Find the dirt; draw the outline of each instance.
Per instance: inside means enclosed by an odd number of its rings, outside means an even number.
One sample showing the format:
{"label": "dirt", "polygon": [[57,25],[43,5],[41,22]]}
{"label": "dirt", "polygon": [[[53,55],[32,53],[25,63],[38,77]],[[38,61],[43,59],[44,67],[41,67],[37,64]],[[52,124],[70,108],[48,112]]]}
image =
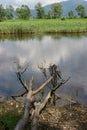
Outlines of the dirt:
{"label": "dirt", "polygon": [[[79,104],[71,104],[73,105],[68,105],[61,107],[57,108],[59,107],[54,107],[46,108],[46,111],[43,111],[41,115],[40,116],[40,123],[42,123],[45,127],[46,125],[45,129],[41,129],[43,130],[47,130],[49,129],[52,130],[50,129],[55,130],[87,130],[87,107],[83,106]],[[47,128],[48,125],[48,129]]]}
{"label": "dirt", "polygon": [[[71,104],[60,107],[54,107],[52,106],[48,107],[44,110],[42,112],[40,115],[39,120],[39,130],[87,130],[87,107],[77,103],[73,104]],[[24,104],[22,103],[11,100],[9,101],[5,101],[7,102],[0,103],[0,115],[4,113],[12,112],[16,111],[15,112],[19,114],[23,112]]]}

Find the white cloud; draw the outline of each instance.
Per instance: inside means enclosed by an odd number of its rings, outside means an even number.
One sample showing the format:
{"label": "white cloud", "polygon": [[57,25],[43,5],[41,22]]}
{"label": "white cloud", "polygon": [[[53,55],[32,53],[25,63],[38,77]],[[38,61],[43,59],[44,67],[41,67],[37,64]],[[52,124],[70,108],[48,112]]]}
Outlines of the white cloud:
{"label": "white cloud", "polygon": [[25,4],[25,3],[29,5],[31,7],[29,8],[34,8],[35,6],[38,2],[42,3],[42,6],[50,4],[57,2],[65,1],[67,0],[40,0],[42,1],[38,0],[37,1],[35,0],[30,1],[32,0],[16,0],[16,3],[21,4]]}
{"label": "white cloud", "polygon": [[[87,49],[87,38],[73,38],[73,40],[70,38],[63,38],[55,39],[50,36],[43,36],[45,37],[40,37],[40,39],[37,37],[33,39],[32,38],[28,40],[23,40],[22,39],[21,44],[19,40],[15,41],[11,41],[7,40],[2,41],[0,45],[0,84],[1,88],[3,86],[4,89],[8,88],[9,92],[11,89],[12,91],[14,90],[17,92],[18,89],[21,89],[19,85],[19,88],[16,80],[18,79],[15,79],[16,75],[14,75],[14,72],[16,72],[15,63],[14,63],[17,59],[22,64],[26,64],[24,63],[29,62],[29,70],[30,74],[36,72],[34,73],[37,74],[38,70],[38,65],[45,64],[46,67],[52,63],[54,63],[57,65],[63,65],[61,66],[65,75],[71,76],[70,82],[73,82],[70,84],[72,88],[72,86],[76,85],[76,87],[80,87],[85,90],[86,95],[87,93],[87,84],[86,80],[87,76],[86,70],[87,72],[87,59],[86,55]],[[65,88],[63,92],[67,93]],[[73,89],[73,94],[75,91],[77,89]],[[39,77],[36,76],[37,80]],[[70,88],[71,89],[66,89],[68,90],[72,89]],[[15,86],[14,84],[15,82]]]}
{"label": "white cloud", "polygon": [[[23,4],[24,4],[28,5],[30,9],[34,8],[35,6],[38,2],[42,3],[42,7],[43,6],[54,3],[59,2],[66,1],[68,0],[0,0],[0,4],[2,4],[4,6],[8,5],[12,5],[14,8],[22,5]],[[84,0],[86,1],[87,1],[87,0]]]}
{"label": "white cloud", "polygon": [[9,5],[11,5],[15,7],[20,6],[23,4],[25,4],[29,6],[30,8],[34,8],[35,6],[38,2],[42,3],[43,7],[45,5],[51,4],[56,2],[67,1],[65,0],[14,0],[16,1],[8,0],[3,0],[5,1],[1,0],[1,2],[0,3],[4,5],[4,6]]}
{"label": "white cloud", "polygon": [[42,0],[41,4],[42,3],[44,5],[50,4],[63,1],[67,1],[65,0],[50,0],[52,1],[48,0]]}

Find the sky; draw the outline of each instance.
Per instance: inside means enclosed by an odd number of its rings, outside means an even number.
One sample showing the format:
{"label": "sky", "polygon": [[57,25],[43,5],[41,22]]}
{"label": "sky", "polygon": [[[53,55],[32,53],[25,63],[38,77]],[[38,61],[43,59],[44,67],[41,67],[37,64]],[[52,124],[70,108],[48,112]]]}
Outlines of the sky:
{"label": "sky", "polygon": [[2,6],[11,5],[16,8],[17,7],[22,6],[20,5],[24,4],[28,5],[30,9],[34,8],[35,6],[38,2],[42,3],[42,6],[50,4],[57,2],[65,1],[67,0],[0,0],[0,4],[4,5]]}

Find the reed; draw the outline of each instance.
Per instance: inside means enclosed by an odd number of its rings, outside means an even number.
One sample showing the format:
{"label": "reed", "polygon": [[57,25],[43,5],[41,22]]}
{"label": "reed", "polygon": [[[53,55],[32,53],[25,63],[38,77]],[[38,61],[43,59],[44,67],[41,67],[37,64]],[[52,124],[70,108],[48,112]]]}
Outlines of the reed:
{"label": "reed", "polygon": [[24,34],[29,33],[73,33],[75,32],[80,33],[87,32],[87,21],[86,17],[85,19],[81,19],[77,18],[79,19],[41,19],[25,20],[13,20],[0,22],[0,34],[22,34],[26,33]]}

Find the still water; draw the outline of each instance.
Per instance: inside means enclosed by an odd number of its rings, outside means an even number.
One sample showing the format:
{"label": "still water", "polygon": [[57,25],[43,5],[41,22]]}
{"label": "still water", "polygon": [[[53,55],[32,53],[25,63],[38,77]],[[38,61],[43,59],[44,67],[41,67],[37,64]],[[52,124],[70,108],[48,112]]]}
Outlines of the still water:
{"label": "still water", "polygon": [[16,95],[22,92],[24,90],[23,89],[20,83],[17,78],[16,73],[17,70],[16,63],[18,60],[23,67],[27,64],[25,63],[29,64],[28,70],[27,71],[24,77],[27,78],[32,76],[33,75],[35,80],[34,81],[34,86],[37,87],[45,81],[43,74],[40,71],[38,67],[42,65],[43,64],[47,68],[50,64],[54,64],[58,65],[65,79],[70,76],[71,77],[69,81],[58,90],[59,93],[63,93],[65,95],[69,95],[71,96],[82,104],[83,104],[87,105],[87,36],[61,36],[55,35],[53,36],[49,35],[46,35],[42,36],[36,36],[24,38],[16,38],[12,39],[6,38],[0,39],[0,95],[4,95],[7,99],[8,98],[12,95]]}

